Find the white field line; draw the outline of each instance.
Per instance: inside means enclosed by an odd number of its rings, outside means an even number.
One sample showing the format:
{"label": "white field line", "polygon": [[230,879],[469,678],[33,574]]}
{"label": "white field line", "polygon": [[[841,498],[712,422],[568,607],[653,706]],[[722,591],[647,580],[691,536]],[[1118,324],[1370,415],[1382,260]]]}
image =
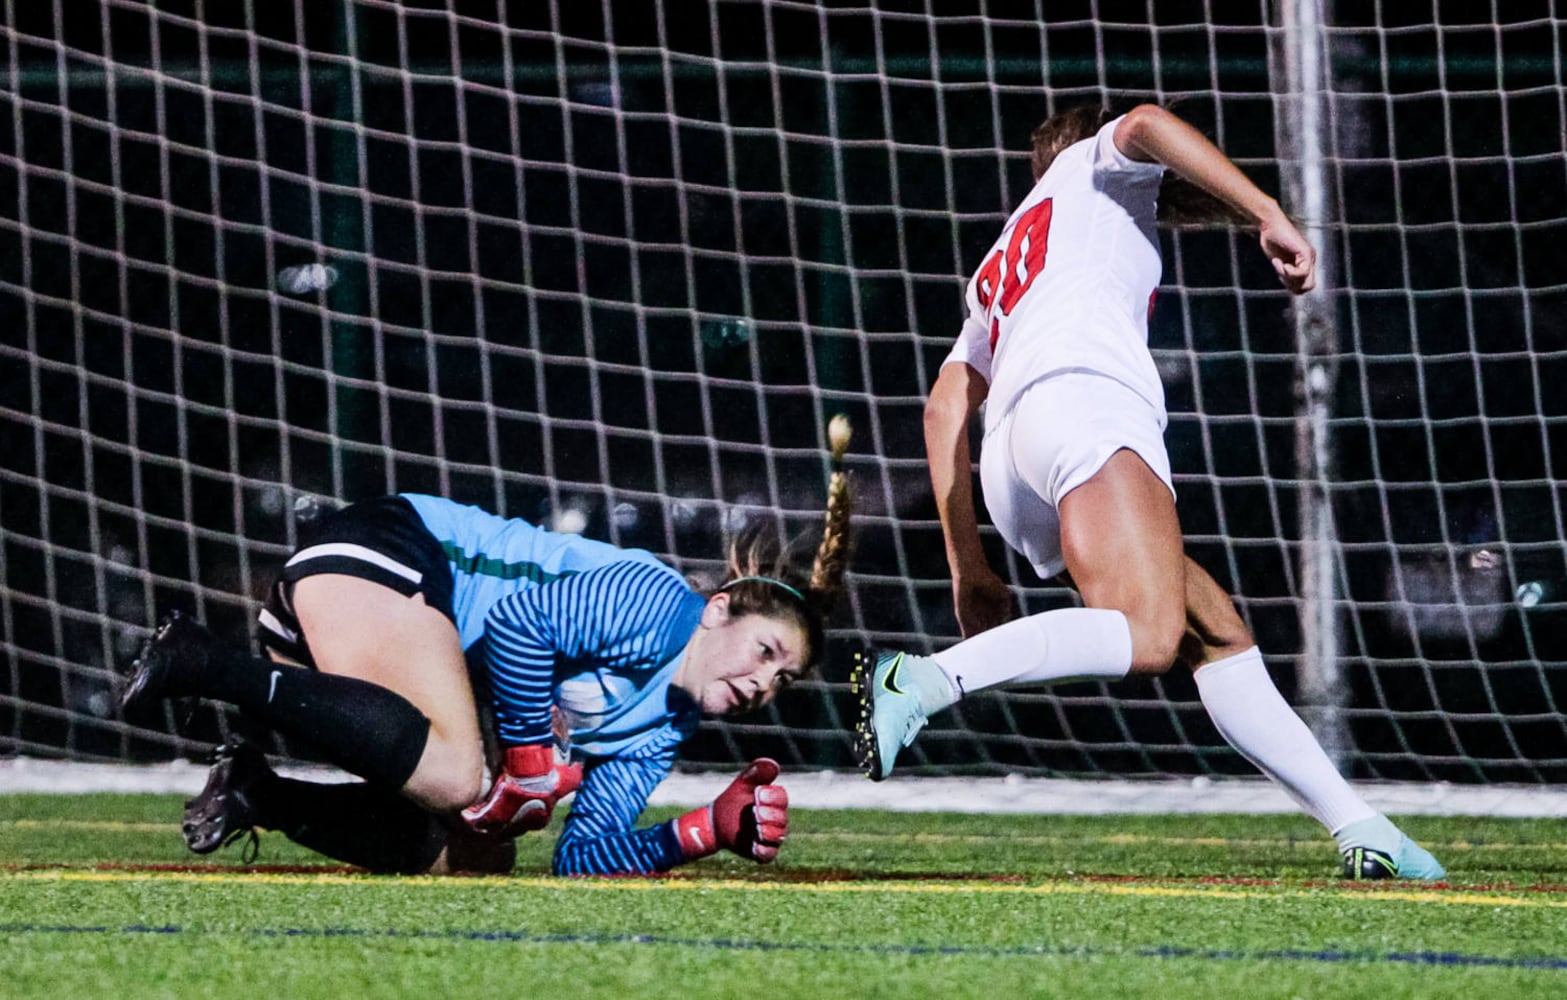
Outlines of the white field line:
{"label": "white field line", "polygon": [[[786,772],[781,782],[789,790],[791,805],[807,809],[881,809],[906,812],[1047,814],[1293,813],[1299,809],[1282,790],[1261,778],[1075,781],[1014,776],[990,778],[896,778],[876,784],[850,772]],[[1502,785],[1462,786],[1443,784],[1355,783],[1355,787],[1374,808],[1391,815],[1456,815],[1567,818],[1567,787]],[[207,767],[185,761],[149,766],[77,763],[24,758],[0,760],[0,793],[160,792],[193,795],[203,786]],[[649,805],[695,806],[711,801],[732,779],[733,772],[675,773],[656,790]],[[329,769],[294,768],[282,773],[311,780],[348,780],[348,775]]]}

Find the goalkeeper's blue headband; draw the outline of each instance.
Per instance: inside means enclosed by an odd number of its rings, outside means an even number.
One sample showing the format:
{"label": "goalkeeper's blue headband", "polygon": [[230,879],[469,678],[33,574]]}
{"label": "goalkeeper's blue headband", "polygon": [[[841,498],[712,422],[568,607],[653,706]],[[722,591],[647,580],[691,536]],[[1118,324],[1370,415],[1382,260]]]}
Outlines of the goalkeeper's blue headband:
{"label": "goalkeeper's blue headband", "polygon": [[749,581],[759,581],[773,585],[785,591],[803,604],[807,603],[805,597],[799,590],[776,578],[764,576],[746,576],[730,581],[721,587],[719,591],[724,591],[741,583]]}

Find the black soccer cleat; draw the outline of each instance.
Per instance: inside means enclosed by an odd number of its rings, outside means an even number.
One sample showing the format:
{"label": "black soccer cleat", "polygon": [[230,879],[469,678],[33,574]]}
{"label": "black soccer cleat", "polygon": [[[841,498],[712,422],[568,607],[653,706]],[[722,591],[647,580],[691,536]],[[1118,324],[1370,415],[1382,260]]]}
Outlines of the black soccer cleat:
{"label": "black soccer cleat", "polygon": [[1345,849],[1342,853],[1344,877],[1351,880],[1377,880],[1396,879],[1400,877],[1397,863],[1392,856],[1382,851],[1371,848],[1357,846]]}
{"label": "black soccer cleat", "polygon": [[855,653],[855,663],[851,676],[851,690],[859,696],[859,714],[856,722],[854,744],[860,768],[874,781],[884,780],[891,774],[899,752],[910,745],[927,721],[927,713],[913,678],[902,670],[905,664],[919,659],[903,652],[865,650]]}
{"label": "black soccer cleat", "polygon": [[198,854],[208,854],[247,834],[254,836],[256,821],[255,794],[258,784],[275,776],[261,750],[249,742],[237,741],[217,748],[214,761],[203,790],[196,796],[186,801],[182,822],[182,834],[190,850]]}
{"label": "black soccer cleat", "polygon": [[145,641],[133,666],[133,674],[121,697],[121,709],[126,711],[156,700],[200,695],[199,683],[208,661],[209,652],[219,641],[203,626],[178,611],[173,611],[163,619],[152,635]]}

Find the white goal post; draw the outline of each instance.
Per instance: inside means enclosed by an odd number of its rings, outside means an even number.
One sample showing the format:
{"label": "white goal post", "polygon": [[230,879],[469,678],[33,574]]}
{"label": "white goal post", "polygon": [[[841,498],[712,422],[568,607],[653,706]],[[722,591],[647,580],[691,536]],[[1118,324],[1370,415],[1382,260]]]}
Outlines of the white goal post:
{"label": "white goal post", "polygon": [[[121,719],[112,684],[159,613],[177,606],[242,639],[274,573],[320,506],[395,491],[430,492],[659,553],[692,574],[716,568],[722,532],[759,517],[792,534],[816,525],[825,482],[824,425],[837,411],[851,415],[860,513],[850,593],[831,633],[834,654],[856,641],[937,649],[957,638],[921,441],[922,401],[961,317],[961,285],[1028,184],[1028,133],[1046,114],[1079,103],[1165,102],[1203,128],[1320,239],[1328,281],[1296,312],[1244,232],[1170,231],[1150,336],[1172,411],[1168,439],[1190,552],[1234,593],[1281,687],[1355,779],[1548,785],[1567,779],[1567,526],[1557,450],[1567,446],[1567,119],[1559,3],[982,1],[969,5],[789,0],[402,0],[185,2],[0,0],[0,755],[137,763],[195,755],[245,722],[210,705],[153,719]],[[1218,735],[1182,669],[1160,679],[985,693],[936,718],[900,767],[915,775],[1159,778],[1253,774]],[[851,697],[835,662],[755,718],[706,724],[687,751],[698,768],[767,753],[796,768],[849,769]],[[987,545],[1028,612],[1070,604],[1070,592],[1036,577],[986,528]]]}

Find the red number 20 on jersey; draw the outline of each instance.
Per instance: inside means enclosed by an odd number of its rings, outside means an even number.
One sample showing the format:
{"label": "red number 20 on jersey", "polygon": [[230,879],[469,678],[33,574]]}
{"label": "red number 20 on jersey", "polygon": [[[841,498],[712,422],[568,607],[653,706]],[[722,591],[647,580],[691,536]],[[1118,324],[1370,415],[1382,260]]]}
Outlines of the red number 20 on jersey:
{"label": "red number 20 on jersey", "polygon": [[1048,236],[1052,212],[1052,199],[1046,198],[1023,213],[1014,226],[1005,250],[998,250],[987,260],[978,275],[976,291],[981,307],[985,309],[990,320],[990,348],[994,351],[999,335],[999,315],[1008,315],[1044,266],[1048,248]]}

